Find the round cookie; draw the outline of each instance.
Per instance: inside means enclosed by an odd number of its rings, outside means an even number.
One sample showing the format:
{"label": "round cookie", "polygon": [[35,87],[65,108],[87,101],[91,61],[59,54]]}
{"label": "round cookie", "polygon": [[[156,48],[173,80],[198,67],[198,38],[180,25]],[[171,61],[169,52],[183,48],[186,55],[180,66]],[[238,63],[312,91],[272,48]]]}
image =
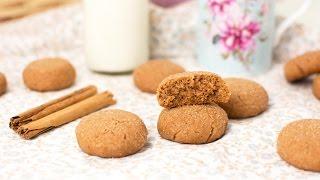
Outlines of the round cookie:
{"label": "round cookie", "polygon": [[134,70],[133,75],[135,85],[142,91],[155,94],[159,84],[160,84],[162,80],[171,75],[178,73],[184,72],[185,70],[180,66],[171,62],[172,61],[166,60],[152,60],[143,64]]}
{"label": "round cookie", "polygon": [[165,108],[171,108],[188,105],[216,104],[222,102],[228,102],[230,95],[229,89],[224,81],[221,77],[213,73],[209,72],[185,72],[169,76],[162,81],[159,86],[157,91],[157,95],[158,101],[161,106]]}
{"label": "round cookie", "polygon": [[79,124],[76,129],[76,135],[78,143],[81,149],[87,154],[101,157],[110,158],[116,158],[123,157],[134,154],[143,148],[147,141],[147,130],[142,120],[136,115],[132,113],[120,110],[106,110],[104,111],[96,112],[84,118]]}
{"label": "round cookie", "polygon": [[218,103],[227,113],[229,118],[239,119],[243,118],[247,118],[255,116],[265,111],[268,107],[269,99],[268,95],[266,91],[262,86],[257,83],[253,81],[248,80],[239,78],[226,78],[225,81],[231,93],[231,97],[227,103]]}
{"label": "round cookie", "polygon": [[309,76],[316,73],[320,73],[320,51],[310,51],[291,60],[287,62],[285,66],[284,67],[284,73],[287,80],[287,81],[292,82],[300,80]]}
{"label": "round cookie", "polygon": [[7,83],[5,75],[2,73],[0,73],[0,95],[3,95],[6,91],[7,87]]}
{"label": "round cookie", "polygon": [[159,117],[158,126],[158,131],[162,138],[180,143],[189,144],[203,144],[212,142],[222,137],[227,129],[228,119],[227,115],[224,110],[217,105],[195,105],[193,106],[184,106],[171,109],[164,109],[161,113]]}
{"label": "round cookie", "polygon": [[76,76],[76,72],[74,68],[67,60],[59,58],[46,58],[48,59],[43,59],[31,62],[24,70],[23,73],[23,79],[26,86],[32,90],[43,92],[46,91],[52,91],[64,89],[70,87],[75,81]]}
{"label": "round cookie", "polygon": [[313,92],[314,96],[320,100],[320,75],[318,75],[313,81]]}
{"label": "round cookie", "polygon": [[280,157],[288,163],[298,168],[305,170],[320,172],[320,120],[302,120],[291,123],[284,128],[279,135],[277,145],[278,155],[279,153]]}

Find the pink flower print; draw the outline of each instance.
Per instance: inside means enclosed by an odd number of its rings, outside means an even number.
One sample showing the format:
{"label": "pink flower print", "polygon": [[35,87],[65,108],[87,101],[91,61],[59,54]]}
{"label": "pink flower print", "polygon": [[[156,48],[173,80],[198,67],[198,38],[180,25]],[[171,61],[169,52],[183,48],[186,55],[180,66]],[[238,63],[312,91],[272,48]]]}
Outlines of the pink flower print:
{"label": "pink flower print", "polygon": [[269,8],[268,5],[269,4],[263,3],[260,10],[260,15],[262,16],[268,13],[269,12]]}
{"label": "pink flower print", "polygon": [[208,0],[208,4],[209,8],[211,11],[213,15],[217,15],[225,13],[225,12],[227,8],[228,7],[232,5],[235,1],[236,0]]}
{"label": "pink flower print", "polygon": [[255,47],[255,37],[260,31],[260,24],[256,22],[250,21],[248,21],[248,18],[241,18],[242,20],[238,22],[232,22],[228,21],[225,23],[225,27],[221,29],[220,40],[224,48],[227,52],[234,52],[241,51],[239,52],[251,50]]}

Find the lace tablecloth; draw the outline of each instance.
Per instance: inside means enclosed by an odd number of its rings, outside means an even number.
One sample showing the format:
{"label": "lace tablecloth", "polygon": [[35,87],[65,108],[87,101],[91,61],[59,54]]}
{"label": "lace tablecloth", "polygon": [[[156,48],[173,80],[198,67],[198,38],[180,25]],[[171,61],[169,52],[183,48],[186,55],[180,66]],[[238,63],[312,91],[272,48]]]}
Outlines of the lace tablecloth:
{"label": "lace tablecloth", "polygon": [[[134,86],[131,75],[114,76],[92,73],[85,67],[82,35],[83,29],[83,16],[81,6],[77,5],[56,10],[8,24],[0,25],[0,71],[6,74],[9,84],[9,90],[5,95],[0,97],[0,179],[56,179],[79,178],[87,179],[100,178],[152,178],[156,179],[175,178],[214,178],[212,177],[232,178],[295,179],[320,179],[320,174],[299,170],[282,161],[276,152],[276,141],[279,131],[288,123],[294,120],[304,118],[320,118],[320,102],[313,97],[310,85],[312,81],[306,81],[298,85],[290,85],[283,79],[282,63],[276,63],[267,74],[254,78],[266,88],[271,98],[269,110],[258,117],[240,121],[231,120],[226,135],[221,139],[213,143],[205,145],[183,145],[167,141],[159,137],[156,126],[158,116],[161,110],[157,103],[155,96],[141,92]],[[135,155],[119,159],[104,159],[87,155],[80,150],[77,144],[75,134],[75,128],[79,120],[63,126],[30,141],[23,140],[8,127],[10,117],[22,111],[89,84],[93,84],[98,86],[100,90],[108,89],[114,93],[118,103],[110,108],[118,108],[136,113],[144,120],[149,132],[148,144],[142,151]],[[59,92],[41,93],[31,91],[26,88],[22,81],[22,71],[29,62],[40,57],[47,57],[49,56],[59,56],[68,58],[77,70],[78,76],[76,84],[71,88]],[[193,58],[178,58],[174,60],[189,70],[197,70],[202,69]]]}

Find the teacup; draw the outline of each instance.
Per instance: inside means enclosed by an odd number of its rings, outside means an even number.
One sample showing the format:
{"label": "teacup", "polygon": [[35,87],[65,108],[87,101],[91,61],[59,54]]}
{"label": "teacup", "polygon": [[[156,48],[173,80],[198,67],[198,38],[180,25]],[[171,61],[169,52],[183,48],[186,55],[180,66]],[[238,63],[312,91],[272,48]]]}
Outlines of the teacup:
{"label": "teacup", "polygon": [[198,0],[200,10],[199,20],[197,28],[197,56],[200,62],[206,66],[211,71],[224,75],[256,75],[267,71],[270,67],[272,63],[272,50],[274,46],[278,42],[281,35],[294,21],[300,15],[306,11],[312,0],[305,0],[303,6],[292,16],[287,19],[276,29],[275,26],[275,0]]}

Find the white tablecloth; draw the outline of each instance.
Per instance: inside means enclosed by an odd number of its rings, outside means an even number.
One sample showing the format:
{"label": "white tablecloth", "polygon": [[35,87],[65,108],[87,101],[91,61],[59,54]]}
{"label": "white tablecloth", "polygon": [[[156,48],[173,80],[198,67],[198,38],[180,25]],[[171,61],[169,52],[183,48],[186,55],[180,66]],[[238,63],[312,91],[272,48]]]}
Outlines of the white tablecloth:
{"label": "white tablecloth", "polygon": [[[133,84],[131,75],[114,76],[92,73],[85,67],[82,35],[83,29],[83,16],[81,6],[76,5],[49,12],[0,26],[0,71],[6,74],[9,84],[9,90],[5,95],[0,97],[0,179],[53,179],[82,178],[86,179],[115,177],[138,178],[153,178],[157,179],[174,178],[211,178],[215,177],[228,178],[246,178],[251,177],[267,179],[320,179],[320,174],[299,170],[282,161],[276,152],[276,141],[278,133],[285,125],[294,120],[304,118],[320,118],[320,101],[314,98],[311,91],[311,81],[306,81],[296,85],[289,84],[283,79],[282,64],[278,63],[267,74],[254,78],[266,88],[270,96],[270,107],[268,111],[257,117],[239,121],[231,120],[226,135],[221,139],[213,143],[205,145],[183,145],[167,141],[159,137],[156,126],[158,116],[161,110],[154,95],[142,93]],[[117,159],[104,159],[87,155],[80,150],[77,144],[75,134],[75,128],[79,120],[63,126],[45,134],[31,141],[23,140],[8,127],[9,118],[27,109],[80,88],[89,84],[94,84],[101,90],[108,89],[114,93],[118,103],[110,108],[118,108],[136,113],[144,120],[149,132],[148,145],[139,153],[125,158]],[[76,84],[71,88],[59,92],[41,93],[30,91],[24,86],[21,75],[24,68],[28,63],[35,59],[49,56],[60,56],[70,59],[71,63],[76,67],[78,75]],[[189,70],[195,70],[202,69],[193,58],[181,58],[174,60]]]}

